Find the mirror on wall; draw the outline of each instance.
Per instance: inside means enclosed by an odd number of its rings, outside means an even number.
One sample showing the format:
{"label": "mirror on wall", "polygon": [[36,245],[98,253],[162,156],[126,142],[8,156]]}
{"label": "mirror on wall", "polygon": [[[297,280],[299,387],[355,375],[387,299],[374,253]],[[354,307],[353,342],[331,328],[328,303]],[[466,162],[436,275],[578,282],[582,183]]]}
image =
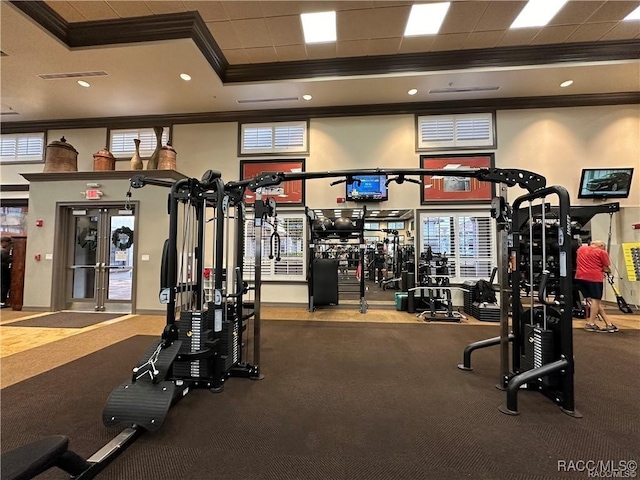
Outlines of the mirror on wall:
{"label": "mirror on wall", "polygon": [[[365,221],[364,239],[366,248],[364,269],[365,287],[365,298],[370,306],[395,304],[395,293],[401,291],[401,275],[403,271],[415,272],[415,225],[413,209],[382,209],[368,206]],[[359,266],[360,243],[357,238],[341,238],[337,235],[329,235],[316,241],[315,254],[316,258],[333,258],[338,260],[339,304],[359,303],[359,280],[362,272]],[[314,208],[315,216],[331,219],[336,233],[341,226],[349,225],[345,218],[352,222],[362,215],[362,207],[338,208]]]}

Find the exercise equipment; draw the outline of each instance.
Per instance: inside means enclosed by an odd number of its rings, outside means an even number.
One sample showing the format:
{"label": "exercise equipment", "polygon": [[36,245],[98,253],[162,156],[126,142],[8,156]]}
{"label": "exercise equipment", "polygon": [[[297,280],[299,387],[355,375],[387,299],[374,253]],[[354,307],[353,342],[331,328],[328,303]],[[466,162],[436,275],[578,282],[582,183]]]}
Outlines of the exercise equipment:
{"label": "exercise equipment", "polygon": [[386,277],[380,282],[380,286],[383,290],[390,289],[398,289],[401,279],[399,243],[398,231],[391,229],[381,229],[379,230],[390,235],[385,239],[387,246],[387,253],[391,261],[387,264],[386,273]]}
{"label": "exercise equipment", "polygon": [[432,252],[431,246],[427,250],[422,257],[419,268],[419,282],[418,286],[408,289],[407,313],[421,312],[416,315],[421,320],[429,321],[433,320],[458,322],[466,317],[461,313],[454,309],[452,299],[452,290],[459,290],[459,288],[450,286],[450,278],[448,260],[446,255]]}
{"label": "exercise equipment", "polygon": [[[539,391],[560,406],[561,410],[568,415],[579,418],[581,414],[575,409],[574,392],[574,370],[571,303],[573,280],[573,264],[569,194],[563,187],[551,186],[522,196],[514,200],[511,223],[504,216],[497,223],[503,226],[503,235],[516,225],[519,229],[511,234],[512,250],[501,248],[501,266],[508,265],[510,257],[514,258],[511,285],[511,296],[512,332],[508,332],[508,319],[501,317],[501,336],[469,344],[465,349],[460,370],[471,370],[471,351],[495,345],[501,345],[501,377],[498,387],[507,391],[506,404],[500,407],[501,412],[511,415],[518,415],[517,393],[522,388]],[[522,298],[519,280],[524,272],[535,293]],[[548,221],[547,195],[557,197],[558,213]],[[537,209],[533,204],[533,200],[541,200]],[[509,342],[512,346],[509,366]],[[536,275],[534,267],[542,268]],[[507,296],[503,290],[501,297]],[[527,309],[523,300],[529,304]],[[520,208],[526,202],[526,208]]]}
{"label": "exercise equipment", "polygon": [[[313,312],[317,307],[338,305],[341,298],[358,298],[360,313],[366,313],[368,307],[365,297],[365,275],[350,275],[350,268],[355,267],[355,271],[362,272],[365,258],[364,221],[367,211],[366,207],[362,207],[360,217],[354,220],[344,217],[329,219],[322,217],[318,218],[313,209],[305,208],[305,213],[309,227],[309,241],[307,277],[308,281],[308,311]],[[334,227],[330,230],[320,230],[317,225],[329,223]],[[346,260],[347,265],[340,267],[340,262]],[[339,258],[346,253],[346,259]],[[346,268],[347,274],[343,274]]]}
{"label": "exercise equipment", "polygon": [[626,314],[633,314],[633,311],[626,301],[616,288],[614,284],[614,279],[611,274],[607,273],[606,276],[607,280],[611,287],[616,297],[617,304],[620,311]]}
{"label": "exercise equipment", "polygon": [[[559,220],[558,207],[546,203],[532,206],[530,213],[526,208],[521,212],[517,231],[523,234],[524,243],[521,247],[520,267],[521,277],[519,281],[521,293],[527,296],[533,291],[537,291],[544,266],[541,260],[542,248],[543,223],[541,220],[543,213],[545,218],[545,230],[546,246],[548,254],[546,260],[547,265],[552,266],[552,271],[557,270],[558,240],[557,236]],[[589,223],[595,215],[607,213],[611,216],[619,210],[619,202],[605,204],[590,206],[576,206],[570,207],[570,233],[571,251],[573,270],[570,277],[575,278],[577,250],[581,244],[591,241],[591,231],[587,228]],[[572,313],[575,318],[585,318],[586,314],[580,292],[574,283],[572,290]],[[554,294],[557,284],[556,275],[552,273],[547,288],[550,294]],[[530,215],[533,219],[532,234],[528,235]],[[531,237],[531,245],[527,243]]]}
{"label": "exercise equipment", "polygon": [[[553,191],[560,192],[559,187],[545,188],[546,180],[535,173],[516,169],[509,170],[485,168],[456,171],[423,169],[382,169],[327,172],[285,172],[265,173],[254,178],[223,184],[220,172],[207,171],[201,179],[187,178],[172,182],[137,175],[130,179],[131,188],[141,188],[147,185],[168,187],[169,237],[163,249],[163,264],[159,299],[167,305],[166,324],[160,339],[154,342],[132,371],[131,379],[115,389],[107,402],[103,414],[105,424],[127,426],[118,435],[87,460],[79,459],[81,473],[71,472],[77,480],[93,478],[145,431],[160,428],[171,406],[196,388],[207,388],[214,392],[222,391],[223,383],[230,377],[236,376],[258,380],[264,378],[260,372],[262,233],[264,221],[275,214],[275,201],[264,202],[258,189],[278,185],[284,181],[339,177],[352,178],[356,175],[397,175],[394,181],[402,183],[407,175],[421,176],[432,175],[465,177],[513,186],[518,185],[529,191],[530,198]],[[242,199],[246,188],[256,193],[254,208],[255,248],[254,311],[245,316],[243,298],[249,289],[242,276],[245,209]],[[528,372],[525,380],[517,375],[508,382],[508,406],[513,413],[513,398],[520,384],[534,380],[532,375],[543,377],[560,369],[560,373],[573,379],[573,358],[569,355],[569,360],[564,358]],[[214,242],[211,249],[214,262],[213,301],[207,301],[203,295],[206,211],[213,209]],[[253,318],[253,363],[247,363],[241,338],[249,318]],[[38,455],[33,454],[31,463],[21,465],[17,478],[29,478],[41,469]],[[232,217],[236,220],[235,255],[226,250],[227,265],[224,269],[225,245],[229,246],[229,230],[224,227]],[[41,449],[47,459],[69,450],[63,440],[61,445],[57,440]],[[562,355],[571,354],[571,341],[569,336],[568,344],[563,336]],[[570,394],[563,397],[563,404],[573,399],[572,382]],[[364,244],[362,240],[360,262],[363,270]],[[561,313],[561,326],[564,332],[566,313]],[[39,450],[32,444],[21,451]],[[566,209],[561,201],[561,222]],[[361,308],[366,308],[363,291]],[[228,263],[235,258],[235,265],[232,269]],[[175,318],[178,311],[180,316],[179,326]],[[232,207],[235,212],[234,216],[229,215]],[[131,195],[131,189],[127,194],[127,202]]]}
{"label": "exercise equipment", "polygon": [[332,233],[334,229],[334,225],[332,220],[326,217],[320,217],[313,220],[312,229],[315,235],[319,237],[327,237],[331,233]]}
{"label": "exercise equipment", "polygon": [[348,218],[344,217],[339,217],[333,222],[333,226],[336,232],[340,238],[349,238],[354,229],[354,225],[352,221]]}

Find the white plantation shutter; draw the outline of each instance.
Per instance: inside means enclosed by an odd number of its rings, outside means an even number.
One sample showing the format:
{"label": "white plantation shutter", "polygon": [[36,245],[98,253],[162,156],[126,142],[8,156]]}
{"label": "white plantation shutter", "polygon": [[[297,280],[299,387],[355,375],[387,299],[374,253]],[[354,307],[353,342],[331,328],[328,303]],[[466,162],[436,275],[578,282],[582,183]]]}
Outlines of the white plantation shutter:
{"label": "white plantation shutter", "polygon": [[273,143],[273,131],[271,127],[266,128],[256,127],[254,128],[247,128],[243,130],[243,151],[259,152],[265,150],[271,150]]}
{"label": "white plantation shutter", "polygon": [[306,153],[308,149],[307,146],[307,122],[282,122],[278,123],[242,124],[240,129],[241,135],[241,147],[240,154],[296,153]]}
{"label": "white plantation shutter", "polygon": [[490,119],[485,117],[476,117],[470,116],[470,118],[461,118],[456,123],[456,140],[459,141],[475,141],[473,140],[485,141],[489,140],[491,131]]}
{"label": "white plantation shutter", "polygon": [[468,148],[495,147],[494,128],[494,117],[492,113],[483,113],[479,114],[418,116],[418,150],[433,150],[451,148]]}
{"label": "white plantation shutter", "polygon": [[493,223],[490,217],[466,216],[457,216],[458,263],[460,267],[459,276],[463,278],[480,278],[489,279],[494,263],[493,258]]}
{"label": "white plantation shutter", "polygon": [[421,142],[429,144],[434,143],[442,143],[449,142],[454,146],[454,122],[453,117],[444,117],[440,118],[435,118],[422,121],[420,125]]}
{"label": "white plantation shutter", "polygon": [[[276,252],[274,252],[274,259],[269,259],[270,249],[270,237],[273,232],[273,226],[265,224],[262,231],[262,268],[261,275],[263,280],[306,280],[305,247],[306,230],[304,214],[278,214],[277,221],[277,230],[280,237],[280,254],[281,258],[279,262],[275,260]],[[255,264],[256,242],[253,218],[248,218],[245,222],[244,276],[244,280],[252,280],[255,275]]]}
{"label": "white plantation shutter", "polygon": [[44,131],[39,133],[17,134],[4,134],[0,136],[0,160],[2,163],[9,162],[40,162],[44,161]]}
{"label": "white plantation shutter", "polygon": [[495,250],[495,237],[493,221],[488,213],[482,212],[453,212],[439,213],[421,212],[420,217],[421,232],[420,252],[425,252],[429,245],[434,253],[445,253],[449,259],[450,276],[453,282],[461,282],[468,279],[489,278],[496,261],[494,254]]}
{"label": "white plantation shutter", "polygon": [[[140,156],[144,158],[151,156],[155,149],[157,140],[153,128],[141,128],[139,129],[119,129],[110,131],[110,142],[109,149],[114,156],[124,158],[133,156],[135,149],[134,139],[140,139]],[[170,127],[164,127],[162,137],[162,145],[166,145],[169,140],[169,135]]]}

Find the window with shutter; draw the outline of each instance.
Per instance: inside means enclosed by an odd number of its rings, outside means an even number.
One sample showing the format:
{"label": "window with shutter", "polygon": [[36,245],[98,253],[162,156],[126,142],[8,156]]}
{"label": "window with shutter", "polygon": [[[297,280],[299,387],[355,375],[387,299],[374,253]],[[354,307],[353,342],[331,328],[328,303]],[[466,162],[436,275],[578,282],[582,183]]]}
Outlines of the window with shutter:
{"label": "window with shutter", "polygon": [[[303,281],[306,279],[305,246],[306,231],[304,214],[283,213],[278,215],[276,225],[280,240],[280,261],[276,261],[276,251],[271,252],[270,238],[274,228],[270,225],[265,223],[262,233],[262,265],[261,276],[263,280]],[[255,230],[253,218],[247,218],[245,223],[244,274],[244,279],[250,282],[255,276],[255,265],[256,243]],[[273,252],[273,259],[268,257]]]}
{"label": "window with shutter", "polygon": [[462,282],[469,279],[488,279],[496,262],[495,253],[495,235],[492,220],[488,212],[458,212],[434,213],[422,211],[420,215],[420,252],[426,252],[427,247],[431,247],[433,253],[445,254],[449,260],[449,271],[452,282]]}
{"label": "window with shutter", "polygon": [[391,221],[387,222],[387,228],[389,229],[402,230],[405,228],[405,225],[404,221],[392,222],[394,221]]}
{"label": "window with shutter", "polygon": [[240,124],[240,155],[273,154],[285,154],[290,153],[295,154],[308,153],[308,122],[283,122],[279,123]]}
{"label": "window with shutter", "polygon": [[3,163],[35,163],[44,161],[44,132],[37,133],[15,134],[4,134],[0,135],[0,161]]}
{"label": "window with shutter", "polygon": [[[157,144],[157,140],[153,128],[134,128],[130,129],[124,129],[110,130],[109,135],[109,151],[117,158],[131,158],[135,152],[135,146],[134,139],[140,139],[140,157],[145,158],[150,157],[156,148]],[[162,137],[162,145],[166,145],[169,141],[170,135],[170,127],[164,127]]]}
{"label": "window with shutter", "polygon": [[453,149],[480,148],[496,148],[496,141],[494,133],[494,113],[481,113],[479,114],[445,115],[427,116],[417,116],[418,151]]}

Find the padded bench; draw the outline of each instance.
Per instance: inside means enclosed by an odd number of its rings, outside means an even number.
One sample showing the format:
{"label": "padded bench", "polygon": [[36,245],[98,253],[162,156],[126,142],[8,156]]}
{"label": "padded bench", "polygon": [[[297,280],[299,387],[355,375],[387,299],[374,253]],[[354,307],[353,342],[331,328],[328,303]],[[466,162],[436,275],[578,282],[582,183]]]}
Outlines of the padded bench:
{"label": "padded bench", "polygon": [[53,467],[57,467],[74,476],[79,475],[92,465],[72,451],[68,450],[69,439],[65,436],[55,435],[17,448],[6,452],[1,455],[1,480],[29,480]]}

